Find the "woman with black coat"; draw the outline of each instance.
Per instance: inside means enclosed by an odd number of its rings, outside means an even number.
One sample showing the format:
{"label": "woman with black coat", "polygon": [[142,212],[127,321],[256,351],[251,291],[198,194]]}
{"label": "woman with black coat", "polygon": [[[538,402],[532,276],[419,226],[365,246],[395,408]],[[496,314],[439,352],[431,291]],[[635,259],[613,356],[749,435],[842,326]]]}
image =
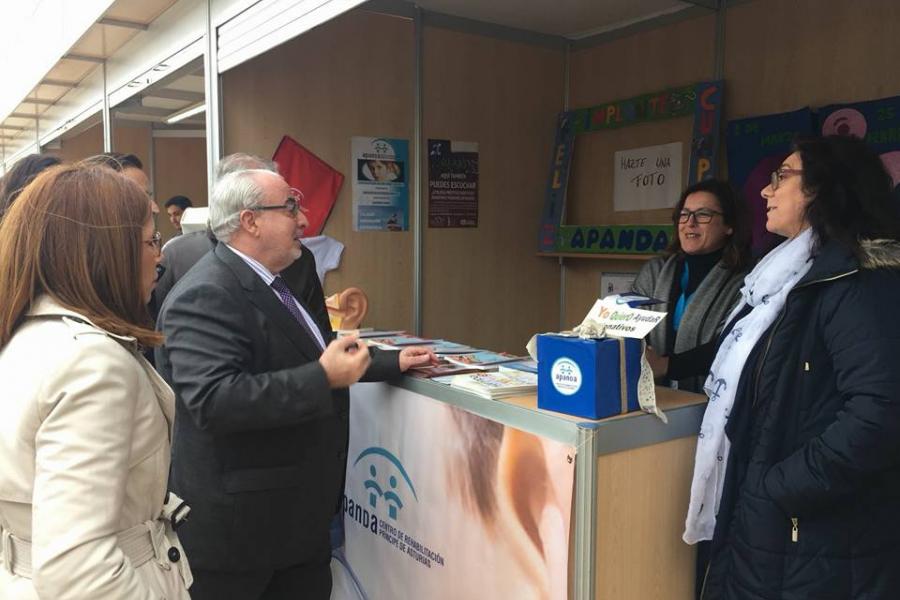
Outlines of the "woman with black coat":
{"label": "woman with black coat", "polygon": [[801,139],[761,193],[767,201],[767,229],[789,238],[759,263],[746,279],[741,302],[729,319],[705,387],[710,399],[699,439],[684,541],[712,540],[712,557],[700,592],[703,600],[812,599],[900,599],[900,315],[900,255],[896,210],[891,201],[891,181],[876,154],[855,137]]}

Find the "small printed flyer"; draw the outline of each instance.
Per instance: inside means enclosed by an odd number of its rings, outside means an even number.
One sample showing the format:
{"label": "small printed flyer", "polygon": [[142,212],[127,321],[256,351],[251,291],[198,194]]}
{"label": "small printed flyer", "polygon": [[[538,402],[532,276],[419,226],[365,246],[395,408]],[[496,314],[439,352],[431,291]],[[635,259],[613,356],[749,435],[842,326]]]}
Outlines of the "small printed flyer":
{"label": "small printed flyer", "polygon": [[366,137],[353,137],[351,141],[351,158],[353,166],[353,231],[401,231],[408,230],[409,202],[408,172],[408,140]]}
{"label": "small printed flyer", "polygon": [[429,227],[436,228],[463,227],[476,227],[478,216],[478,178],[479,174],[478,143],[431,139],[428,142],[429,154],[428,195],[429,209]]}

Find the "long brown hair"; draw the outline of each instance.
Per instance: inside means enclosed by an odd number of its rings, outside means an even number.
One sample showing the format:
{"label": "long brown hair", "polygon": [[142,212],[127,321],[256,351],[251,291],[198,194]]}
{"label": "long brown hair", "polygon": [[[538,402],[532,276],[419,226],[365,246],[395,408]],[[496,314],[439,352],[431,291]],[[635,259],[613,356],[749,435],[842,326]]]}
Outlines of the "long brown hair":
{"label": "long brown hair", "polygon": [[46,294],[66,308],[83,315],[100,327],[115,334],[133,336],[144,346],[160,345],[162,335],[155,332],[141,291],[142,229],[151,214],[146,194],[127,178],[103,166],[83,164],[54,167],[40,174],[21,194],[0,223],[0,287],[5,297],[0,307],[0,349],[7,344],[38,296]]}

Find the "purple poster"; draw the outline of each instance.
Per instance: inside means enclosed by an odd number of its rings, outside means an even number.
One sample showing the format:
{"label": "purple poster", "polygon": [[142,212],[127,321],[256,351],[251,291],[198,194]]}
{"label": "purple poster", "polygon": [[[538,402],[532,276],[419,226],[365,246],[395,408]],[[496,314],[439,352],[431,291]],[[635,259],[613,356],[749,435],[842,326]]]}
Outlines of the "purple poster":
{"label": "purple poster", "polygon": [[428,218],[429,228],[478,227],[478,143],[429,139],[428,144],[429,157],[428,162]]}

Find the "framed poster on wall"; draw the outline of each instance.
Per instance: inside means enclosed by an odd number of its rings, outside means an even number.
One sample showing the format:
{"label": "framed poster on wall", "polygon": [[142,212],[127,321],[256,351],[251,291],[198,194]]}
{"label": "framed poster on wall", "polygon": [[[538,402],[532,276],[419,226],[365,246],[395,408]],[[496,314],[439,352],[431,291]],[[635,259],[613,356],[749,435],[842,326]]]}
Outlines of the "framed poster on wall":
{"label": "framed poster on wall", "polygon": [[479,168],[478,143],[446,140],[428,139],[428,225],[433,228],[478,227],[478,202]]}
{"label": "framed poster on wall", "polygon": [[353,231],[406,231],[409,227],[408,140],[385,138],[361,137],[353,137],[351,143],[351,160],[353,171]]}

